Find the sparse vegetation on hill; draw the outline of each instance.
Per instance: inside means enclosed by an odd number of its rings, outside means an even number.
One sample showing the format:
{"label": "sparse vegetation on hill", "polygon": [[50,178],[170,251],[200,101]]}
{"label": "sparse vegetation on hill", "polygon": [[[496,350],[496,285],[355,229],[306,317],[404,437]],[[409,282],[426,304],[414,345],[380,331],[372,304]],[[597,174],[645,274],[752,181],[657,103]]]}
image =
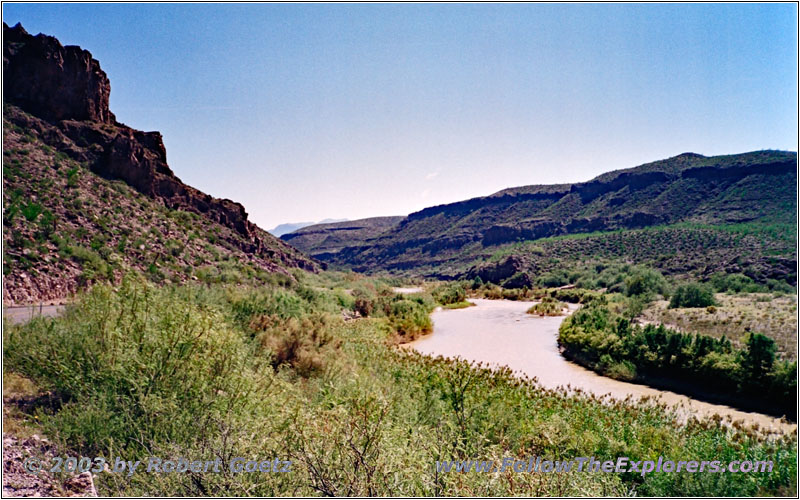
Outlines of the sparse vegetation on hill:
{"label": "sparse vegetation on hill", "polygon": [[108,106],[110,82],[89,52],[73,46],[64,47],[54,37],[29,35],[20,25],[10,28],[4,24],[3,183],[4,303],[10,305],[68,298],[78,290],[100,282],[117,282],[128,269],[140,270],[157,283],[196,280],[207,282],[253,282],[273,272],[289,275],[291,268],[320,269],[319,264],[252,224],[242,206],[230,200],[216,199],[180,182],[166,163],[166,153],[160,133],[136,131],[116,121]]}
{"label": "sparse vegetation on hill", "polygon": [[644,309],[639,319],[645,323],[663,324],[672,329],[688,332],[695,332],[719,338],[723,335],[741,349],[744,345],[744,339],[748,332],[761,332],[775,340],[780,354],[784,359],[797,360],[798,325],[797,318],[796,296],[770,293],[743,293],[737,294],[717,293],[714,298],[718,305],[705,308],[677,309],[668,309],[668,301],[662,300],[653,302]]}
{"label": "sparse vegetation on hill", "polygon": [[43,131],[26,131],[14,124],[23,119],[34,119],[17,108],[6,105],[4,117],[3,191],[4,217],[4,303],[9,304],[67,298],[80,289],[102,282],[117,282],[128,269],[140,270],[157,283],[196,280],[203,282],[234,282],[263,281],[270,272],[289,269],[298,263],[315,265],[292,248],[276,240],[273,250],[254,253],[245,252],[246,241],[237,231],[194,212],[169,208],[157,200],[143,195],[122,181],[106,179],[95,174],[87,166],[48,146],[40,139],[49,127],[42,122]]}
{"label": "sparse vegetation on hill", "polygon": [[[702,274],[705,278],[716,272],[741,273],[762,284],[772,279],[796,285],[796,243],[797,153],[774,151],[759,151],[745,154],[711,157],[686,154],[629,169],[606,173],[591,181],[572,185],[530,186],[508,189],[490,196],[428,208],[412,214],[380,234],[373,233],[363,239],[354,234],[350,242],[337,244],[336,252],[324,252],[301,237],[293,241],[299,248],[335,265],[349,267],[359,271],[389,270],[442,278],[479,277],[497,284],[510,280],[509,287],[525,286],[525,279],[571,267],[585,261],[609,263],[620,260],[653,267],[668,275]],[[485,264],[492,257],[516,258],[510,265],[501,261]],[[315,231],[323,235],[327,226],[319,225]]]}

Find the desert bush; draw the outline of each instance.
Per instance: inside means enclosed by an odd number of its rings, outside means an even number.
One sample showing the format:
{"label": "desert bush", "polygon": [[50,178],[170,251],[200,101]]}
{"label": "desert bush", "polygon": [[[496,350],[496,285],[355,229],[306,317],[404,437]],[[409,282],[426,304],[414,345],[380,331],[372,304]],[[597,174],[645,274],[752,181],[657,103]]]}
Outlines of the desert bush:
{"label": "desert bush", "polygon": [[666,295],[668,287],[667,281],[660,272],[650,269],[636,269],[632,275],[625,280],[626,289],[625,294],[630,297],[634,296],[641,297],[646,301],[651,300],[657,294]]}
{"label": "desert bush", "polygon": [[460,283],[446,283],[436,287],[431,293],[435,301],[443,305],[453,304],[463,302],[466,298],[466,288]]}
{"label": "desert bush", "polygon": [[332,320],[324,315],[316,314],[300,318],[260,315],[250,320],[249,328],[257,332],[256,339],[270,357],[270,364],[275,368],[284,365],[291,366],[301,376],[307,377],[319,372],[324,369],[324,362],[326,354],[336,350],[337,346],[330,332]]}
{"label": "desert bush", "polygon": [[528,314],[531,314],[543,316],[559,316],[564,314],[564,310],[568,307],[565,304],[551,297],[543,297],[540,302],[530,307],[527,311]]}
{"label": "desert bush", "polygon": [[412,300],[402,299],[392,302],[389,314],[389,321],[391,325],[398,334],[407,339],[413,339],[422,334],[429,333],[432,329],[432,323],[429,316],[430,309],[420,302]]}
{"label": "desert bush", "polygon": [[75,449],[100,454],[112,449],[134,455],[146,452],[154,442],[168,441],[188,445],[197,438],[196,424],[226,413],[249,381],[240,377],[245,358],[239,336],[225,326],[219,314],[198,306],[186,290],[152,288],[136,279],[126,278],[117,293],[104,286],[95,286],[87,296],[57,321],[41,320],[14,330],[5,337],[4,358],[9,366],[54,389],[67,403],[50,421],[59,436]]}
{"label": "desert bush", "polygon": [[691,283],[677,287],[675,291],[670,299],[669,308],[704,308],[710,306],[716,306],[717,302],[714,298],[713,291],[709,286],[697,283]]}

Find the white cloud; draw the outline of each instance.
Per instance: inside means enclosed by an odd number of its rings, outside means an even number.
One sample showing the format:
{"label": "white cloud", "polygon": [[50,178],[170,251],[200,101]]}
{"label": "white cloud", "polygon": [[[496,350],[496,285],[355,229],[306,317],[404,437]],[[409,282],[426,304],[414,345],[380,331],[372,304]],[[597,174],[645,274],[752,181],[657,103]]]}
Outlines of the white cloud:
{"label": "white cloud", "polygon": [[425,179],[427,180],[431,180],[438,176],[439,172],[437,171],[438,172],[433,172],[426,175]]}

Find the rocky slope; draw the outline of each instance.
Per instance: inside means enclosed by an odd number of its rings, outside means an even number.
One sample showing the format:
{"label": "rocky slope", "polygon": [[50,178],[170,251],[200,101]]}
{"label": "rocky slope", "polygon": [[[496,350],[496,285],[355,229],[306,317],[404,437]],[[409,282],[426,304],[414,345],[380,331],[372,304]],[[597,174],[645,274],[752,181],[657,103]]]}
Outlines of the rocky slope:
{"label": "rocky slope", "polygon": [[[380,234],[373,232],[363,237],[353,233],[348,244],[336,245],[335,252],[321,249],[317,240],[311,240],[299,232],[284,236],[287,241],[325,261],[362,271],[373,270],[407,270],[431,276],[450,277],[477,275],[481,262],[509,245],[552,237],[673,225],[677,223],[719,226],[745,223],[795,225],[797,210],[797,153],[775,151],[759,151],[737,155],[707,157],[690,153],[628,169],[606,173],[590,181],[571,185],[529,186],[507,189],[489,196],[428,208],[410,215]],[[759,261],[754,276],[779,275],[787,268],[795,268],[796,254],[784,255],[794,245],[779,238],[777,242],[768,242],[747,255]],[[717,238],[725,241],[722,262],[708,263],[710,271],[737,256],[733,239]],[[512,275],[527,268],[522,258],[508,265]],[[780,261],[773,270],[766,261],[768,249]],[[336,227],[322,225],[314,228],[319,235]],[[618,252],[620,258],[630,260],[631,250]],[[541,266],[529,265],[527,270],[542,272]],[[684,250],[702,253],[705,249],[699,247]],[[671,237],[684,238],[680,232],[670,232]],[[666,252],[672,248],[671,240],[665,240]],[[698,262],[690,262],[688,267],[698,267]],[[760,245],[756,238],[747,244]],[[580,259],[592,254],[576,254]]]}
{"label": "rocky slope", "polygon": [[11,28],[4,24],[3,68],[4,72],[3,146],[4,160],[4,304],[16,304],[64,298],[83,286],[99,280],[117,280],[126,269],[141,269],[159,280],[226,279],[272,272],[288,274],[291,267],[315,271],[320,265],[250,222],[243,206],[231,200],[215,198],[181,182],[168,165],[160,133],[138,131],[118,122],[107,106],[110,92],[109,79],[89,52],[74,46],[62,46],[57,39],[43,35],[31,36],[19,24]]}
{"label": "rocky slope", "polygon": [[330,259],[338,252],[345,248],[351,249],[355,246],[367,246],[371,240],[392,229],[403,220],[404,216],[389,216],[385,217],[376,217],[351,221],[311,225],[281,236],[281,239],[317,258],[324,259]]}

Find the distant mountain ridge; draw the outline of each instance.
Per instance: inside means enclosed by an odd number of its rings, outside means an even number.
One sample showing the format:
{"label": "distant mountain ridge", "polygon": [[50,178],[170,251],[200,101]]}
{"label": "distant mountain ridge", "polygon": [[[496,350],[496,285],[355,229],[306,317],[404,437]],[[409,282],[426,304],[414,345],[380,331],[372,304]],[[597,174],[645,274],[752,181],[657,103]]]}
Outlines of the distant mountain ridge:
{"label": "distant mountain ridge", "polygon": [[[329,263],[350,267],[357,271],[378,270],[415,270],[431,276],[460,276],[466,273],[466,262],[491,252],[502,245],[563,235],[643,228],[681,223],[728,224],[752,222],[795,224],[797,211],[797,153],[781,151],[757,151],[743,154],[707,157],[692,152],[634,167],[605,173],[587,182],[555,185],[533,185],[506,189],[491,195],[427,208],[412,214],[392,225],[378,228],[374,231],[350,235],[350,242],[342,244],[333,252],[306,238],[290,235],[283,237],[300,249]],[[314,227],[318,234],[337,227],[323,225]],[[442,272],[443,267],[450,266],[450,271]]]}
{"label": "distant mountain ridge", "polygon": [[298,248],[305,248],[304,252],[315,255],[319,258],[327,258],[345,248],[351,249],[355,246],[367,242],[393,228],[406,218],[402,216],[388,216],[386,217],[377,217],[326,224],[317,224],[305,227],[290,233],[282,235],[281,239]]}
{"label": "distant mountain ridge", "polygon": [[280,224],[267,231],[275,237],[281,237],[282,235],[290,233],[305,227],[320,224],[327,224],[347,221],[349,219],[340,219],[326,218],[321,221],[313,222],[306,222],[288,223]]}
{"label": "distant mountain ridge", "polygon": [[[109,109],[110,81],[89,52],[76,46],[63,46],[55,37],[28,34],[19,23],[11,29],[3,23],[4,152],[3,199],[4,213],[4,302],[10,304],[64,298],[80,286],[97,281],[118,279],[126,268],[145,270],[156,279],[178,281],[190,279],[232,279],[234,273],[276,272],[290,275],[291,267],[317,271],[321,266],[252,223],[242,205],[231,200],[215,198],[181,182],[168,165],[161,133],[137,131],[117,121]],[[220,275],[224,266],[228,277]]]}

